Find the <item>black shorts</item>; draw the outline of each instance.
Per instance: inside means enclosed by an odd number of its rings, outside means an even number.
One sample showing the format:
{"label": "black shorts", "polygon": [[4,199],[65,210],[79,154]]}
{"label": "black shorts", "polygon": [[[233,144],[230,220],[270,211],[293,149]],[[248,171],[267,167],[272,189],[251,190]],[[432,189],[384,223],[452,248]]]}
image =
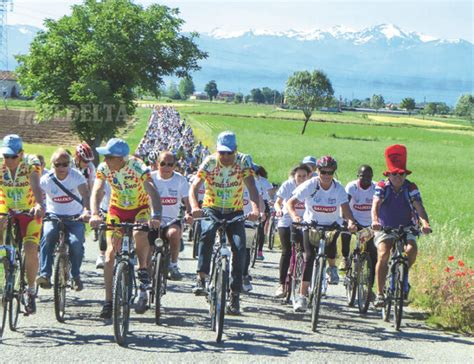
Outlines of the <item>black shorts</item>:
{"label": "black shorts", "polygon": [[181,220],[175,220],[173,223],[163,228],[160,228],[160,230],[150,230],[148,234],[149,245],[154,247],[154,241],[158,238],[158,234],[160,233],[159,237],[164,241],[166,240],[166,236],[167,232],[171,226],[176,226],[182,229],[182,225]]}

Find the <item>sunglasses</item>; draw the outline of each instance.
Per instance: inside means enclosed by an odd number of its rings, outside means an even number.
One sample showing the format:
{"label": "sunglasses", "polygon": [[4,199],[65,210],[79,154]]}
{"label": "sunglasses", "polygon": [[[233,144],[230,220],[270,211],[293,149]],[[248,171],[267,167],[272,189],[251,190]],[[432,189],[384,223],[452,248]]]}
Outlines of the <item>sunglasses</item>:
{"label": "sunglasses", "polygon": [[394,172],[396,173],[390,173],[391,176],[404,176],[407,175],[403,172],[397,173],[399,172]]}
{"label": "sunglasses", "polygon": [[3,158],[6,159],[16,159],[20,156],[16,155],[3,155]]}
{"label": "sunglasses", "polygon": [[236,152],[230,152],[222,151],[217,153],[219,153],[219,155],[229,155],[229,156],[234,154]]}
{"label": "sunglasses", "polygon": [[336,172],[334,171],[329,171],[319,170],[319,173],[322,175],[332,175]]}
{"label": "sunglasses", "polygon": [[163,161],[161,161],[159,165],[162,167],[169,166],[167,167],[172,167],[176,164],[174,162],[170,163],[167,163]]}
{"label": "sunglasses", "polygon": [[69,166],[69,163],[67,162],[63,162],[65,163],[54,163],[54,166],[57,168],[61,167],[65,168]]}

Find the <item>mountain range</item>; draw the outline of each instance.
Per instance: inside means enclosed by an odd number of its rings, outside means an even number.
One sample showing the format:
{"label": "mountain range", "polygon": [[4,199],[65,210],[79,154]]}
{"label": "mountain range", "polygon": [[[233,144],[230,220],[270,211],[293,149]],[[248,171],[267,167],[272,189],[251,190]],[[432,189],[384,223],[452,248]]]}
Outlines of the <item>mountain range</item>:
{"label": "mountain range", "polygon": [[[237,32],[226,32],[218,28],[208,33],[201,34],[197,41],[201,49],[208,52],[209,57],[200,63],[202,69],[192,75],[197,89],[202,91],[209,80],[216,80],[219,90],[247,93],[253,88],[268,87],[284,91],[286,79],[295,71],[321,69],[326,73],[332,82],[336,97],[349,98],[363,98],[382,93],[386,101],[398,102],[405,97],[414,97],[417,102],[440,101],[453,105],[461,94],[474,91],[473,61],[474,45],[463,39],[445,40],[414,32],[407,32],[392,24],[381,24],[358,31],[341,26],[325,30],[316,29],[303,31],[293,30],[280,31],[252,30]],[[9,68],[13,69],[17,66],[12,55],[26,52],[38,28],[24,25],[8,26],[9,46]]]}

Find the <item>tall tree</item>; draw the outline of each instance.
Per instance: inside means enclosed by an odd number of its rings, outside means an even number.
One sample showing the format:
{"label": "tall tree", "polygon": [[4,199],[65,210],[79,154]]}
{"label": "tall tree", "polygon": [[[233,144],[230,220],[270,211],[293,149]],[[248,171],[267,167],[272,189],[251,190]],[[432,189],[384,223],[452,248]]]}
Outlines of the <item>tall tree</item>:
{"label": "tall tree", "polygon": [[243,94],[239,92],[234,95],[234,100],[233,98],[234,103],[239,104],[241,104],[243,102],[244,98]]}
{"label": "tall tree", "polygon": [[172,80],[169,84],[167,92],[167,96],[172,99],[174,100],[178,100],[182,98],[181,97],[180,92],[179,92],[175,82],[173,81]]}
{"label": "tall tree", "polygon": [[219,91],[218,90],[217,85],[215,80],[210,80],[206,85],[204,90],[208,95],[211,102],[216,96],[217,96]]}
{"label": "tall tree", "polygon": [[414,110],[416,106],[415,99],[407,97],[407,98],[402,99],[401,103],[400,104],[400,108],[407,110],[410,115],[413,110]]}
{"label": "tall tree", "polygon": [[268,87],[263,87],[261,90],[262,94],[264,98],[264,102],[267,104],[273,104],[274,102],[275,90],[273,90]]}
{"label": "tall tree", "polygon": [[181,99],[185,100],[191,95],[192,95],[195,90],[195,87],[193,81],[191,77],[184,77],[180,82],[178,87],[180,96],[181,96]]}
{"label": "tall tree", "polygon": [[256,103],[263,103],[265,102],[265,98],[260,88],[255,88],[250,91],[251,93],[252,101]]}
{"label": "tall tree", "polygon": [[455,107],[455,114],[464,118],[466,118],[472,121],[474,117],[474,95],[472,94],[463,94],[458,100]]}
{"label": "tall tree", "polygon": [[382,108],[385,107],[385,103],[384,99],[382,95],[378,95],[374,94],[371,99],[370,106],[377,111]]}
{"label": "tall tree", "polygon": [[304,125],[301,134],[304,134],[308,122],[315,108],[318,108],[327,105],[330,101],[334,93],[331,82],[324,72],[316,70],[311,73],[308,71],[295,72],[287,81],[287,85],[285,93],[286,100],[289,105],[298,108],[302,110],[304,115]]}
{"label": "tall tree", "polygon": [[70,112],[73,131],[95,148],[103,141],[115,135],[119,127],[123,126],[135,110],[136,89],[157,95],[165,77],[175,75],[183,77],[193,70],[199,69],[197,62],[207,57],[206,53],[199,50],[195,42],[197,34],[183,35],[180,31],[184,21],[178,17],[178,10],[159,5],[152,5],[146,8],[127,0],[85,0],[82,4],[73,6],[71,15],[55,20],[45,20],[45,31],[40,31],[31,44],[29,54],[17,57],[20,64],[16,71],[25,96],[36,96],[38,119],[47,119],[56,114]]}

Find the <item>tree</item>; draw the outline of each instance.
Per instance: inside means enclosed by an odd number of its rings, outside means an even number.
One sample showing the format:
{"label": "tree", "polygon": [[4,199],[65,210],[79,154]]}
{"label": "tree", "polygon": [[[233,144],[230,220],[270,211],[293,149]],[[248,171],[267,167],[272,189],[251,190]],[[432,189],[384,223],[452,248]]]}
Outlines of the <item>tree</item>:
{"label": "tree", "polygon": [[445,115],[449,114],[451,110],[449,106],[446,103],[442,102],[438,102],[440,103],[437,103],[436,108],[437,114],[441,115]]}
{"label": "tree", "polygon": [[265,102],[265,98],[260,88],[255,88],[250,91],[251,93],[251,98],[253,102],[258,103],[263,103]]}
{"label": "tree", "polygon": [[384,99],[382,95],[376,95],[374,94],[371,99],[370,104],[371,107],[377,111],[382,108],[385,107],[385,103]]}
{"label": "tree", "polygon": [[244,97],[242,93],[236,93],[234,96],[234,103],[239,104],[243,102]]}
{"label": "tree", "polygon": [[252,97],[250,96],[252,95],[246,95],[244,98],[244,102],[247,103],[249,103]]}
{"label": "tree", "polygon": [[461,117],[466,118],[472,121],[474,116],[474,95],[472,94],[463,94],[458,100],[455,107],[455,113],[456,115]]}
{"label": "tree", "polygon": [[400,108],[407,110],[409,113],[409,114],[414,110],[416,105],[415,100],[416,99],[410,98],[409,97],[403,99],[400,104]]}
{"label": "tree", "polygon": [[208,94],[210,101],[211,101],[217,96],[219,91],[218,91],[216,82],[213,79],[206,84],[204,91]]}
{"label": "tree", "polygon": [[423,110],[425,114],[430,115],[435,115],[437,112],[437,107],[436,103],[431,102],[426,104]]}
{"label": "tree", "polygon": [[264,100],[265,103],[269,104],[273,104],[274,102],[274,98],[276,90],[273,90],[268,87],[263,87],[261,90]]}
{"label": "tree", "polygon": [[368,98],[363,99],[361,102],[361,107],[364,108],[368,108],[370,107],[371,99],[367,97]]}
{"label": "tree", "polygon": [[16,57],[20,65],[16,71],[25,96],[36,96],[38,119],[43,120],[58,114],[69,114],[73,131],[92,146],[97,148],[104,139],[113,137],[135,111],[136,90],[140,89],[157,95],[164,76],[185,77],[190,71],[199,69],[197,61],[207,57],[206,53],[199,50],[195,42],[196,34],[182,35],[181,30],[184,21],[178,17],[178,10],[159,5],[152,5],[147,8],[135,4],[130,0],[85,0],[82,4],[73,6],[71,15],[55,20],[45,20],[45,31],[40,31],[31,44],[29,54]]}
{"label": "tree", "polygon": [[186,100],[191,95],[192,95],[195,90],[195,87],[191,77],[186,77],[182,79],[181,78],[178,89],[179,89],[179,93],[181,97],[181,99]]}
{"label": "tree", "polygon": [[178,100],[182,98],[181,97],[180,92],[179,92],[175,82],[173,81],[171,81],[168,87],[167,94],[168,97],[174,100]]}
{"label": "tree", "polygon": [[319,70],[316,70],[311,73],[308,71],[302,71],[296,72],[288,78],[285,94],[286,101],[290,106],[298,108],[302,110],[304,115],[304,125],[301,134],[304,134],[308,122],[315,108],[318,108],[326,105],[331,99],[334,93],[331,83],[325,73]]}

